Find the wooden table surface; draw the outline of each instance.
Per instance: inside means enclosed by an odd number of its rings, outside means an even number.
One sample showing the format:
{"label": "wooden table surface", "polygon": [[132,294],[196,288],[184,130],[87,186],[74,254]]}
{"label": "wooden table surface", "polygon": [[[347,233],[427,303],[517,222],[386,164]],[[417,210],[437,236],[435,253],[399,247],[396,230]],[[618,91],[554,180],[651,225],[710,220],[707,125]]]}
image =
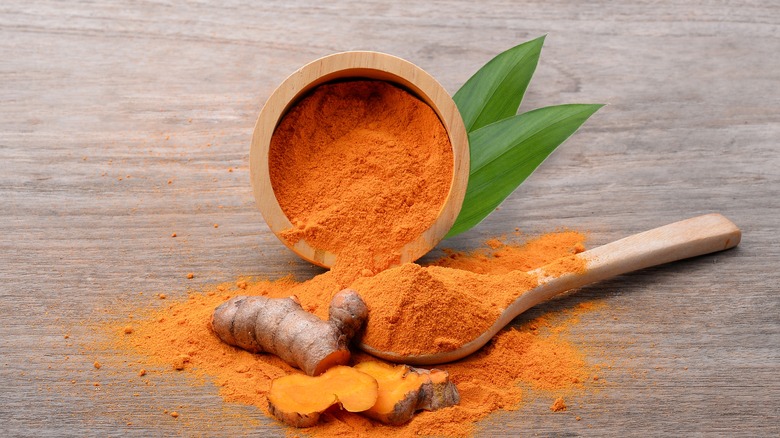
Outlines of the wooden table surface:
{"label": "wooden table surface", "polygon": [[[737,249],[623,276],[538,308],[534,314],[575,305],[581,300],[604,297],[606,308],[583,319],[573,333],[596,351],[590,360],[613,364],[602,376],[610,384],[573,402],[578,408],[552,416],[548,400],[528,400],[520,411],[498,413],[481,425],[479,436],[553,435],[776,436],[780,433],[780,207],[780,3],[748,0],[696,1],[395,2],[262,2],[106,1],[34,2],[6,0],[0,6],[0,429],[3,436],[285,435],[279,426],[255,426],[245,420],[261,413],[247,407],[224,404],[212,385],[197,386],[176,375],[134,398],[119,378],[102,377],[103,387],[91,387],[90,367],[96,355],[82,346],[94,337],[85,321],[101,317],[109,309],[146,306],[149,293],[165,291],[171,298],[184,298],[188,290],[249,275],[309,277],[321,271],[299,260],[270,234],[254,204],[248,173],[249,143],[255,119],[267,96],[290,72],[318,57],[338,51],[361,49],[388,52],[419,64],[453,93],[478,67],[505,48],[547,33],[541,63],[524,101],[524,109],[562,103],[608,103],[481,226],[441,245],[461,249],[479,247],[486,238],[520,228],[529,235],[565,227],[589,231],[591,246],[695,215],[720,211],[740,226],[745,236]],[[209,421],[174,421],[157,409],[180,404]]]}

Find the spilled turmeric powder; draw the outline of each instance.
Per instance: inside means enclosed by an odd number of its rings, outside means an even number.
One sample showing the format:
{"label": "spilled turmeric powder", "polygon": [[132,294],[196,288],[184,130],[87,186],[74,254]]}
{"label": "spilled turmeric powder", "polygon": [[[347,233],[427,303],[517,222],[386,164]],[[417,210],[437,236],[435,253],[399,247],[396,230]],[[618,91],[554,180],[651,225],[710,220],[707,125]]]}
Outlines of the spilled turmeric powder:
{"label": "spilled turmeric powder", "polygon": [[[504,330],[478,352],[459,361],[441,366],[450,376],[461,394],[461,404],[434,412],[423,412],[403,426],[388,426],[353,413],[334,411],[325,413],[319,424],[304,432],[316,436],[377,436],[403,437],[413,435],[462,436],[474,433],[477,421],[498,410],[514,410],[520,406],[525,391],[582,391],[595,375],[595,367],[589,364],[583,351],[565,337],[564,329],[577,321],[577,314],[591,310],[587,305],[566,312],[569,317],[562,320],[547,315]],[[184,301],[171,300],[167,307],[139,319],[140,309],[133,310],[132,331],[124,330],[131,322],[121,320],[106,327],[114,341],[113,349],[125,352],[133,361],[132,373],[139,374],[153,368],[161,372],[193,374],[213,383],[226,401],[252,405],[268,414],[267,394],[273,379],[298,372],[275,355],[250,353],[222,343],[209,328],[210,315],[218,305],[237,295],[285,297],[295,294],[304,308],[324,317],[331,297],[341,288],[331,271],[298,283],[288,276],[274,281],[263,280],[242,281],[240,289],[235,283],[218,285],[191,295]],[[452,286],[470,281],[477,283],[480,278],[523,278],[524,272],[577,252],[584,239],[582,234],[574,232],[558,232],[544,235],[520,245],[499,243],[471,254],[449,252],[447,256],[426,266],[404,265],[388,275],[409,275],[409,290],[414,290],[414,281],[448,283]],[[414,300],[400,298],[386,304],[406,309],[398,313],[398,322],[419,310]],[[438,323],[433,319],[414,321],[418,326],[413,332],[422,336]],[[383,272],[375,276],[356,279],[355,284],[380,286]],[[376,359],[358,351],[353,357],[353,364]],[[486,297],[485,304],[501,306],[500,296]],[[414,340],[400,334],[396,342],[409,342],[414,349]],[[461,311],[462,320],[469,321],[469,312]],[[440,334],[442,344],[446,346],[446,335]],[[501,289],[497,279],[494,288]]]}
{"label": "spilled turmeric powder", "polygon": [[566,410],[566,405],[564,400],[562,397],[558,397],[553,403],[550,407],[550,410],[554,412],[558,412]]}

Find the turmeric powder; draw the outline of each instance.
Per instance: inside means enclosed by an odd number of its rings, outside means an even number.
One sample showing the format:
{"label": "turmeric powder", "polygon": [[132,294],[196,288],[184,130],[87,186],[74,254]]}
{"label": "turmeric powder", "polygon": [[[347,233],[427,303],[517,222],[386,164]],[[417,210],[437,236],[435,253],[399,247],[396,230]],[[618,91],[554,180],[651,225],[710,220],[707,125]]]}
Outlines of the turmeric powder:
{"label": "turmeric powder", "polygon": [[369,319],[361,342],[381,351],[390,351],[404,355],[417,355],[422,353],[451,351],[476,338],[488,329],[498,318],[503,310],[520,294],[536,286],[537,278],[522,271],[511,271],[505,274],[478,274],[462,270],[436,266],[422,267],[416,264],[409,263],[399,267],[389,269],[372,277],[358,279],[351,285],[363,298],[369,310]]}
{"label": "turmeric powder", "polygon": [[[459,361],[441,366],[447,372],[460,393],[460,404],[448,408],[416,415],[405,425],[391,426],[344,411],[326,411],[324,420],[306,432],[319,436],[377,436],[403,437],[413,435],[462,436],[473,433],[476,422],[495,410],[515,410],[522,401],[524,392],[540,390],[579,391],[591,384],[595,371],[582,350],[566,338],[565,328],[577,322],[579,313],[594,311],[594,306],[587,305],[564,312],[563,319],[546,315],[504,330],[480,351]],[[238,295],[274,297],[298,296],[303,308],[325,319],[331,297],[341,288],[331,271],[301,283],[286,277],[273,281],[244,279],[247,288],[238,289],[236,283],[217,285],[200,293],[192,293],[185,301],[173,300],[164,308],[140,318],[141,310],[133,310],[133,333],[125,333],[124,329],[130,322],[122,319],[109,327],[113,340],[112,353],[106,353],[106,360],[113,356],[115,350],[126,351],[134,378],[138,369],[175,372],[172,366],[185,354],[189,361],[181,372],[207,378],[215,384],[224,400],[254,406],[270,415],[267,396],[273,379],[298,372],[280,358],[269,354],[252,354],[223,343],[209,328],[209,321],[215,308],[225,301]],[[574,232],[559,232],[544,235],[520,245],[492,242],[496,248],[487,248],[469,254],[453,252],[427,266],[399,268],[419,271],[447,269],[430,275],[443,277],[445,272],[463,270],[501,276],[515,270],[528,271],[575,252],[584,239],[582,234]],[[377,360],[365,353],[355,352],[352,356],[352,364]],[[432,327],[422,320],[415,333],[421,334]],[[460,316],[468,322],[469,312],[461,312]],[[191,415],[185,415],[186,421],[198,421]],[[399,305],[415,306],[414,300]],[[355,282],[367,282],[372,278],[361,278]],[[120,315],[126,315],[127,309],[121,309]],[[152,372],[152,380],[159,374]]]}
{"label": "turmeric powder", "polygon": [[274,132],[269,149],[269,173],[274,193],[283,211],[294,226],[282,235],[292,245],[302,238],[314,248],[334,253],[337,257],[334,271],[344,287],[363,271],[377,273],[398,262],[400,248],[415,239],[434,223],[449,191],[453,173],[453,153],[447,132],[435,113],[429,106],[409,93],[384,81],[360,80],[322,84],[288,111]]}
{"label": "turmeric powder", "polygon": [[553,403],[550,407],[550,410],[554,412],[566,411],[566,405],[564,399],[561,397],[556,398]]}

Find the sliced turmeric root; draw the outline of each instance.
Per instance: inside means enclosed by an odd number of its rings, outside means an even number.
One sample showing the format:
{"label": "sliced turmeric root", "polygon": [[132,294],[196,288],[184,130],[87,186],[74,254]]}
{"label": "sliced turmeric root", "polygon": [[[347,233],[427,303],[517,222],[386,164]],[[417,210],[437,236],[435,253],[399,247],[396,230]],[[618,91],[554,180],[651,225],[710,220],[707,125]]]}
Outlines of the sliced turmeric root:
{"label": "sliced turmeric root", "polygon": [[294,374],[275,379],[272,383],[268,394],[269,410],[279,420],[289,425],[297,427],[310,427],[317,423],[322,413],[334,404],[340,404],[343,409],[352,412],[365,411],[376,404],[378,393],[378,385],[376,380],[369,375],[354,368],[345,366],[334,366],[319,376],[313,377],[301,374]]}
{"label": "sliced turmeric root", "polygon": [[456,387],[450,380],[447,372],[437,369],[425,370],[402,365],[394,366],[378,362],[370,361],[357,364],[355,368],[375,378],[378,384],[379,390],[377,401],[370,409],[364,410],[362,414],[387,424],[398,425],[409,422],[417,410],[426,410],[433,411],[459,403],[460,397]]}

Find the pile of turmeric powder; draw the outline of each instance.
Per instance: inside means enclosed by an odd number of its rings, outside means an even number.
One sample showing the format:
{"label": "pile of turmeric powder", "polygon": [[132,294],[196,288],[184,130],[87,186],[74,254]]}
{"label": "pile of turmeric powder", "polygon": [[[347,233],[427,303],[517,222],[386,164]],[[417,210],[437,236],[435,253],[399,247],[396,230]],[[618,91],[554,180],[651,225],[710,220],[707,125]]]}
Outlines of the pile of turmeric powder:
{"label": "pile of turmeric powder", "polygon": [[[141,310],[133,310],[136,318],[106,327],[115,342],[112,348],[126,352],[128,360],[146,369],[192,373],[214,383],[224,400],[255,406],[268,414],[267,394],[273,379],[298,372],[278,357],[270,354],[253,354],[225,344],[211,330],[209,322],[214,309],[225,301],[238,295],[273,297],[297,296],[304,308],[322,316],[332,295],[342,287],[330,271],[303,282],[296,282],[289,276],[274,281],[245,279],[232,284],[215,285],[138,319]],[[561,331],[573,323],[577,313],[587,309],[574,309],[559,322],[549,316],[541,317],[504,330],[480,351],[460,361],[439,366],[447,371],[460,392],[460,402],[457,406],[419,414],[403,426],[389,426],[350,412],[328,410],[318,424],[304,432],[317,436],[365,436],[377,434],[399,437],[413,435],[461,436],[473,433],[479,420],[496,410],[513,410],[519,407],[525,389],[561,392],[581,390],[595,372],[595,368],[588,364],[582,350],[565,338]],[[394,275],[397,281],[407,281],[410,291],[414,291],[416,281],[438,283],[442,290],[453,289],[462,281],[470,281],[471,293],[485,298],[485,302],[500,306],[502,301],[495,291],[505,289],[497,283],[481,282],[476,278],[525,278],[519,274],[582,250],[584,237],[581,233],[569,231],[546,234],[522,244],[506,244],[491,240],[492,247],[470,253],[451,252],[445,257],[426,266],[409,264],[355,281],[369,297],[371,288],[381,291],[383,281]],[[392,337],[396,343],[408,342],[410,351],[415,348],[415,338],[401,334],[412,333],[420,336],[437,331],[436,317],[405,321],[406,316],[415,314],[415,307],[435,306],[440,297],[429,294],[417,295],[414,300],[404,299],[404,294],[380,294],[388,298],[382,304],[386,315],[399,314]],[[467,311],[459,311],[458,316],[464,327],[479,325],[480,319]],[[364,353],[355,353],[351,359],[354,364],[376,359]],[[432,317],[436,311],[425,312]]]}
{"label": "pile of turmeric powder", "polygon": [[336,255],[335,275],[348,283],[362,272],[372,274],[398,263],[401,248],[415,239],[435,222],[449,192],[453,173],[453,153],[448,134],[433,109],[412,94],[385,81],[355,80],[321,84],[288,111],[273,134],[269,150],[268,164],[271,184],[280,207],[294,226],[281,235],[291,245],[303,238],[310,246]]}
{"label": "pile of turmeric powder", "polygon": [[[368,306],[370,317],[362,339],[363,343],[381,351],[388,351],[406,355],[417,355],[426,353],[451,351],[478,337],[496,321],[504,309],[518,296],[536,285],[537,278],[522,271],[512,271],[505,274],[485,275],[457,269],[436,266],[424,267],[411,263],[389,269],[372,277],[359,279],[351,286],[360,293]],[[422,295],[431,298],[419,300]],[[462,318],[466,312],[468,317]]]}

